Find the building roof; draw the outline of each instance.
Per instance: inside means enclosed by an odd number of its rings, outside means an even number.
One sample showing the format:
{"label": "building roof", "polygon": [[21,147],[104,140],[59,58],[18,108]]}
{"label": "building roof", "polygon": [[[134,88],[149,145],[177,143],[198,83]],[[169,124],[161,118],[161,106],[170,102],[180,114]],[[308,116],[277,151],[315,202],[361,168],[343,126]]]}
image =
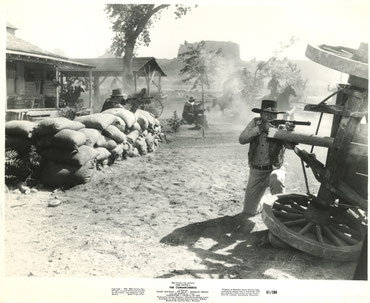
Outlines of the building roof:
{"label": "building roof", "polygon": [[[118,74],[122,73],[123,69],[123,58],[103,58],[86,58],[72,59],[77,61],[95,66],[94,73],[107,74],[105,75],[117,73]],[[148,70],[159,72],[161,76],[166,76],[166,75],[159,65],[154,57],[135,57],[133,59],[132,66],[133,72],[140,76],[144,76]]]}
{"label": "building roof", "polygon": [[19,29],[17,27],[8,22],[7,21],[6,27],[8,28],[15,29]]}
{"label": "building roof", "polygon": [[66,65],[76,65],[88,68],[94,66],[73,61],[67,58],[44,50],[35,45],[32,44],[9,33],[7,33],[6,54],[7,58],[12,59],[16,59],[23,60],[21,59],[36,60],[34,59],[44,62],[51,61],[55,63],[58,63]]}

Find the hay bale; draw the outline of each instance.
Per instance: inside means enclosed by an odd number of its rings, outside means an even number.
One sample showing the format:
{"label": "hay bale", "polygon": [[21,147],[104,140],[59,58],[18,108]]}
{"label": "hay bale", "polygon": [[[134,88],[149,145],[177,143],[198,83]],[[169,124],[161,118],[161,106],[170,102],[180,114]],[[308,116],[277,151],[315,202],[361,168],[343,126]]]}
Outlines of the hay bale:
{"label": "hay bale", "polygon": [[5,123],[5,134],[8,135],[13,136],[26,138],[30,138],[32,137],[32,133],[36,124],[36,123],[30,121],[20,120],[15,120],[13,121],[9,121]]}
{"label": "hay bale", "polygon": [[83,133],[86,137],[86,140],[85,145],[92,147],[93,147],[101,135],[102,131],[96,129],[90,128],[84,128],[79,130],[79,132]]}
{"label": "hay bale", "polygon": [[53,147],[42,151],[41,154],[48,159],[52,160],[56,162],[64,163],[72,165],[81,166],[87,162],[96,158],[99,153],[94,148],[84,145],[83,145],[78,148],[78,151],[64,151]]}
{"label": "hay bale", "polygon": [[136,117],[135,114],[124,108],[112,108],[107,110],[106,110],[102,113],[112,114],[121,118],[125,122],[126,126],[126,128],[130,128],[136,121]]}
{"label": "hay bale", "polygon": [[105,113],[97,113],[89,115],[83,116],[82,116],[75,118],[75,121],[78,121],[85,125],[87,128],[91,128],[101,130],[103,130],[116,121],[116,116],[111,114]]}
{"label": "hay bale", "polygon": [[112,139],[118,143],[123,143],[125,140],[126,142],[126,135],[122,132],[115,126],[114,125],[110,125],[105,129],[103,130],[102,134],[107,137]]}
{"label": "hay bale", "polygon": [[34,129],[34,132],[35,136],[40,137],[47,135],[55,134],[62,130],[67,129],[76,131],[81,129],[85,127],[83,124],[77,121],[73,121],[63,117],[58,117],[54,118],[46,118],[37,123]]}

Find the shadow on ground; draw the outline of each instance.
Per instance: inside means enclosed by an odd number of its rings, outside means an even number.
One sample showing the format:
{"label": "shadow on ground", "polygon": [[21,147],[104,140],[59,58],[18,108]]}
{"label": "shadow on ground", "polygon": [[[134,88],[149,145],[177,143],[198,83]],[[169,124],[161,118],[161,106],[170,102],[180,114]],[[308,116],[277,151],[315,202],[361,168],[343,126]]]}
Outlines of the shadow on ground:
{"label": "shadow on ground", "polygon": [[[348,263],[326,261],[304,253],[293,248],[281,249],[272,247],[267,240],[268,230],[256,230],[254,221],[238,216],[226,216],[201,222],[193,223],[175,230],[160,240],[161,243],[174,246],[186,246],[188,250],[194,253],[200,260],[199,266],[192,268],[177,269],[156,278],[172,278],[177,277],[219,279],[338,279],[342,273],[342,279],[348,279]],[[333,272],[329,273],[322,268],[323,261],[333,268]]]}

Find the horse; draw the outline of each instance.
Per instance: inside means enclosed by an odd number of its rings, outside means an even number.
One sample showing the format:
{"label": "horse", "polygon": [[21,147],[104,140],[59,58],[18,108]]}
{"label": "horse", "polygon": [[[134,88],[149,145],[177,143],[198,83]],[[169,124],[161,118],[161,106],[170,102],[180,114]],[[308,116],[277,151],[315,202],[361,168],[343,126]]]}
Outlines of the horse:
{"label": "horse", "polygon": [[212,101],[212,105],[211,108],[213,108],[217,106],[218,105],[220,110],[224,116],[225,112],[225,110],[230,108],[232,107],[233,97],[232,95],[226,96],[228,95],[222,95],[221,97],[217,98],[216,98]]}
{"label": "horse", "polygon": [[295,111],[295,107],[291,107],[289,101],[290,97],[292,96],[296,97],[298,95],[297,94],[293,86],[289,84],[285,88],[281,93],[277,93],[276,95],[272,92],[268,95],[262,97],[262,100],[266,99],[271,100],[275,100],[277,101],[278,111],[283,111],[287,112],[284,115],[284,119],[287,119],[290,115],[293,119],[293,116]]}

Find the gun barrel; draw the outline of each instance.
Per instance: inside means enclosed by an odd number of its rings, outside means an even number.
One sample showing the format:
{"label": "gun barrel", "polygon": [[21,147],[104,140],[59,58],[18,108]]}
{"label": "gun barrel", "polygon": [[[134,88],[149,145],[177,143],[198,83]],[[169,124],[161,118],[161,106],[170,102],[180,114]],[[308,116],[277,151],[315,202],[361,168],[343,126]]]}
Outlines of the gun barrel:
{"label": "gun barrel", "polygon": [[311,124],[311,122],[309,121],[301,121],[291,120],[293,121],[287,120],[281,120],[277,119],[270,122],[270,123],[278,125],[287,123],[287,122],[291,123],[295,125],[305,125],[310,126]]}

